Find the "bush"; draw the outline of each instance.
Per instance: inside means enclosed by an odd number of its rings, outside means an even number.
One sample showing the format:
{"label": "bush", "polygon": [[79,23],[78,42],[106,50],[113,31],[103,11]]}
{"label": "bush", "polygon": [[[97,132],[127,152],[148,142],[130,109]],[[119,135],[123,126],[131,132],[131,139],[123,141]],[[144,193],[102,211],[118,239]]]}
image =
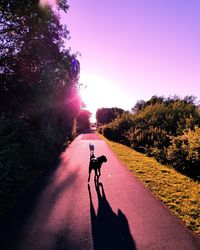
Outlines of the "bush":
{"label": "bush", "polygon": [[195,103],[196,98],[192,96],[188,96],[182,99],[177,96],[166,98],[154,96],[148,101],[139,101],[133,109],[132,108],[133,113],[124,113],[108,124],[100,127],[99,130],[104,136],[111,140],[119,142],[124,144],[150,156],[154,157],[159,161],[163,163],[170,163],[176,169],[183,172],[188,175],[192,175],[196,176],[200,175],[199,171],[200,161],[200,134],[199,130],[200,124],[200,113],[199,108]]}
{"label": "bush", "polygon": [[161,148],[153,147],[151,148],[149,148],[147,154],[147,156],[153,156],[158,162],[162,163],[166,163],[167,159],[166,156],[167,148],[165,147]]}
{"label": "bush", "polygon": [[102,131],[103,135],[107,138],[114,141],[118,141],[117,140],[115,136],[115,127],[111,125],[107,125],[109,126],[104,126],[103,130]]}
{"label": "bush", "polygon": [[[147,130],[141,129],[136,129],[132,128],[127,131],[125,135],[127,139],[130,143],[130,146],[135,149],[148,154],[149,155],[158,157],[157,156],[159,155],[158,159],[159,157],[163,161],[165,157],[164,158],[163,152],[164,154],[164,148],[168,146],[170,142],[169,137],[165,131],[159,128],[155,128],[151,127]],[[163,156],[161,158],[161,151]],[[158,154],[156,153],[159,152]]]}
{"label": "bush", "polygon": [[99,132],[97,133],[103,134],[103,126],[98,126],[97,131]]}
{"label": "bush", "polygon": [[199,167],[200,169],[200,128],[196,126],[194,131],[190,130],[187,132],[189,148],[188,146],[188,159],[195,167]]}
{"label": "bush", "polygon": [[131,128],[134,124],[133,116],[132,115],[128,113],[124,113],[123,115],[119,116],[112,122],[108,124],[103,126],[102,131],[103,135],[109,139],[111,140],[120,142],[125,144],[129,144],[129,142],[126,137],[126,133],[125,132]]}
{"label": "bush", "polygon": [[195,131],[190,130],[186,131],[184,135],[173,138],[172,142],[167,151],[167,158],[170,164],[176,168],[177,170],[185,173],[192,176],[200,176],[200,128],[196,126],[194,130]]}
{"label": "bush", "polygon": [[[48,123],[41,120],[37,127],[35,127],[24,119],[8,119],[4,120],[0,120],[0,217],[9,213],[16,204],[19,197],[23,195],[25,192],[41,174],[53,165],[60,153],[62,151],[67,140],[67,130],[63,128],[61,124],[57,123],[59,121],[49,119]],[[45,118],[45,114],[41,117]]]}

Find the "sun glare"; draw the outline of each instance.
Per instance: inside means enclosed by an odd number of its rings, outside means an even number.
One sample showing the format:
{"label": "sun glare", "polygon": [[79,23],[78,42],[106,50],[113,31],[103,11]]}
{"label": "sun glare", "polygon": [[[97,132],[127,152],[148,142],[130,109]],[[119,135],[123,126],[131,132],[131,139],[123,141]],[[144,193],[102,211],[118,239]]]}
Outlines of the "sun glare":
{"label": "sun glare", "polygon": [[120,93],[111,81],[102,77],[93,74],[83,73],[80,77],[80,83],[84,85],[82,87],[80,90],[80,94],[82,98],[82,99],[86,105],[86,107],[92,114],[91,121],[93,122],[95,121],[95,117],[96,111],[98,108],[107,107],[113,107],[118,105],[120,101],[121,95],[120,97]]}

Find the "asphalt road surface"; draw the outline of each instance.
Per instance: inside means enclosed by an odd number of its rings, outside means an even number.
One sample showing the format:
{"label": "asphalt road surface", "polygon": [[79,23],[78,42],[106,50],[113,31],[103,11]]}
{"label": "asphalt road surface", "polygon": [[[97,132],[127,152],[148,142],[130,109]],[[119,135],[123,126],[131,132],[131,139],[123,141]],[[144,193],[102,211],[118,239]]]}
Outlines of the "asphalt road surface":
{"label": "asphalt road surface", "polygon": [[[93,133],[79,135],[61,156],[61,160],[59,164],[51,173],[44,176],[29,195],[26,202],[5,225],[2,224],[0,230],[0,249],[41,250],[58,249],[73,250],[86,249],[105,250],[160,249],[174,249],[187,250],[200,249],[200,238],[190,232],[180,220],[174,216],[123,166],[106,144],[97,134]],[[98,183],[94,183],[94,172],[91,176],[90,182],[88,185],[89,141],[95,145],[95,156],[106,155],[108,161],[102,165],[102,174]]]}

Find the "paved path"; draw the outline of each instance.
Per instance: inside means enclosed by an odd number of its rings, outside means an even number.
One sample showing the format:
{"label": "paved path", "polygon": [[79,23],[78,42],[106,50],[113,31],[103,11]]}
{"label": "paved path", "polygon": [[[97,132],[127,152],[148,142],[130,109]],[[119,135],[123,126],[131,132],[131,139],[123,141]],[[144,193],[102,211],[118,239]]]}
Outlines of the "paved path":
{"label": "paved path", "polygon": [[[83,134],[78,137],[62,155],[60,165],[49,175],[44,177],[33,192],[28,199],[27,204],[19,212],[17,216],[0,231],[0,249],[40,250],[59,249],[71,250],[88,249],[102,250],[153,249],[174,249],[187,250],[200,249],[200,239],[194,235],[174,216],[147,190],[141,184],[118,160],[103,140],[102,140],[95,134]],[[99,185],[95,185],[92,174],[90,184],[87,184],[89,155],[89,142],[93,142],[95,146],[95,156],[105,154],[109,160],[102,166],[102,174]]]}

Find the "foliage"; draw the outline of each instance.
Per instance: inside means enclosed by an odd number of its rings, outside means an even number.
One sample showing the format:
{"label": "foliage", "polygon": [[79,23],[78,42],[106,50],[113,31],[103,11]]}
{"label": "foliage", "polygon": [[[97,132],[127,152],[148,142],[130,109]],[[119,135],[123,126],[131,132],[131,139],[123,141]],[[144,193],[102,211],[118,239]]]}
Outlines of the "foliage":
{"label": "foliage", "polygon": [[117,116],[122,114],[124,111],[123,109],[114,107],[115,108],[102,108],[97,110],[96,115],[97,122],[100,124],[107,124],[114,120],[114,119],[118,117]]}
{"label": "foliage", "polygon": [[[76,82],[79,71],[79,64],[73,55],[70,55],[69,51],[63,48],[63,38],[67,38],[68,32],[59,22],[59,20],[49,8],[43,9],[39,8],[39,1],[14,1],[10,3],[6,1],[1,1],[5,4],[1,17],[2,31],[0,40],[4,43],[5,39],[10,42],[1,45],[1,63],[0,67],[1,71],[0,80],[1,80],[0,91],[0,104],[1,110],[6,116],[10,115],[31,117],[30,116],[48,111],[55,112],[51,107],[54,107],[61,112],[68,112],[68,117],[74,119],[71,116],[73,109],[71,106],[74,105],[74,111],[78,113],[78,105],[73,101],[74,93],[74,83]],[[17,32],[19,28],[22,32]]]}
{"label": "foliage", "polygon": [[174,136],[182,134],[185,128],[189,128],[193,129],[196,124],[200,124],[200,116],[196,105],[190,102],[186,101],[188,99],[186,98],[182,100],[176,98],[176,100],[168,98],[162,102],[160,100],[154,104],[150,103],[149,105],[146,104],[145,108],[137,114],[135,115],[137,122],[137,128],[146,129],[150,127],[158,127],[166,131],[170,135],[174,135]]}
{"label": "foliage", "polygon": [[129,129],[126,133],[126,136],[130,143],[133,148],[144,147],[155,147],[162,148],[164,144],[165,145],[168,145],[169,143],[169,138],[166,132],[167,131],[165,131],[158,127],[149,127],[149,129],[148,130],[144,130],[140,129],[133,130],[133,128]]}
{"label": "foliage", "polygon": [[186,135],[188,136],[188,160],[193,164],[196,166],[200,167],[200,128],[196,126],[194,130],[195,131],[189,130],[187,133],[186,131]]}
{"label": "foliage", "polygon": [[44,140],[44,135],[40,134],[38,137],[37,131],[33,131],[26,122],[18,121],[19,122],[7,120],[0,123],[0,149],[0,195],[0,217],[6,212],[8,212],[12,209],[12,205],[16,203],[19,196],[32,182],[35,176],[42,174],[46,166],[51,165],[59,149],[52,150],[51,144]]}
{"label": "foliage", "polygon": [[151,99],[145,102],[144,100],[140,100],[136,102],[135,106],[132,108],[132,112],[136,114],[137,114],[144,110],[145,108],[146,107],[150,105],[153,105],[163,103],[164,99],[163,97],[152,96]]}
{"label": "foliage", "polygon": [[[182,99],[176,96],[167,98],[154,96],[149,101],[138,101],[133,109],[131,114],[124,114],[116,118],[110,123],[100,127],[99,131],[106,137],[114,141],[121,142],[139,151],[147,154],[147,155],[155,157],[158,161],[171,164],[178,170],[197,177],[199,174],[196,165],[198,165],[198,149],[195,148],[197,143],[195,138],[197,132],[193,133],[193,130],[198,131],[194,126],[200,127],[200,114],[199,109],[196,103],[196,99],[192,96],[187,96]],[[184,137],[190,138],[190,143],[183,140]],[[191,150],[192,140],[195,145]],[[186,135],[185,131],[190,131]]]}
{"label": "foliage", "polygon": [[[79,63],[75,55],[71,54],[69,50],[65,48],[64,41],[68,38],[69,32],[60,22],[59,17],[48,5],[40,7],[39,0],[14,0],[10,1],[0,0],[0,142],[1,146],[0,157],[0,198],[1,202],[0,207],[0,214],[5,213],[5,207],[10,205],[16,201],[18,196],[29,184],[30,180],[44,172],[46,168],[51,166],[61,150],[62,151],[68,140],[71,140],[76,133],[75,120],[79,113],[80,105],[80,100],[77,85],[80,67]],[[67,1],[63,0],[59,4],[57,8],[66,12],[68,8]]]}
{"label": "foliage", "polygon": [[162,165],[152,158],[146,156],[128,147],[121,144],[106,140],[109,145],[118,157],[139,180],[143,182],[145,186],[151,190],[164,204],[188,226],[188,228],[200,235],[200,209],[199,211],[200,203],[200,184],[176,171],[172,168],[168,166]]}
{"label": "foliage", "polygon": [[176,169],[180,171],[185,172],[190,175],[200,176],[200,128],[196,126],[194,130],[195,131],[190,130],[186,131],[182,136],[180,136],[173,138],[172,142],[167,151],[167,157],[169,161]]}
{"label": "foliage", "polygon": [[115,120],[108,124],[101,127],[99,131],[101,130],[103,135],[108,138],[115,141],[120,141],[126,143],[127,139],[126,141],[125,131],[126,131],[131,128],[133,122],[133,118],[131,114],[129,113],[125,113],[125,112],[120,116],[118,116]]}
{"label": "foliage", "polygon": [[79,132],[83,132],[85,129],[89,129],[90,127],[90,122],[91,112],[87,110],[83,109],[81,110],[80,111],[80,112],[77,118],[77,129]]}
{"label": "foliage", "polygon": [[129,143],[128,145],[136,149],[141,152],[145,153],[150,156],[154,156],[155,158],[161,162],[164,162],[166,159],[166,147],[168,147],[170,143],[170,138],[167,134],[167,132],[158,127],[151,127],[147,130],[148,129],[136,129],[130,128],[125,134],[126,138]]}

